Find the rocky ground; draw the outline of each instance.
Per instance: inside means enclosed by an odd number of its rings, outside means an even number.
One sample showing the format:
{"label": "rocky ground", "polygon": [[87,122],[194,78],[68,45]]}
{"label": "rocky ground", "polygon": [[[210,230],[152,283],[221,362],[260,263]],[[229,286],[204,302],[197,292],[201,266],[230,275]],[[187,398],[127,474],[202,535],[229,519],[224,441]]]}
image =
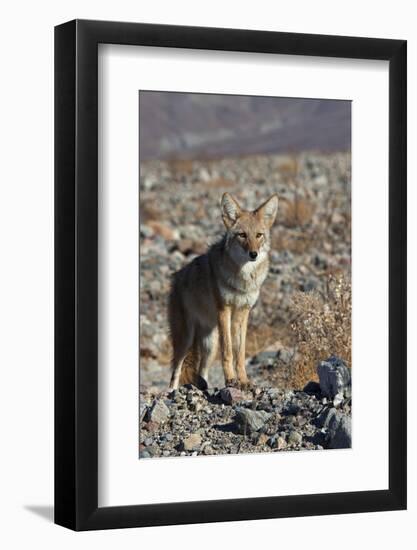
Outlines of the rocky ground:
{"label": "rocky ground", "polygon": [[[329,446],[328,434],[322,434],[317,418],[332,407],[320,391],[307,393],[291,386],[291,364],[298,349],[290,326],[293,318],[291,299],[295,291],[325,290],[329,274],[342,273],[350,278],[350,155],[346,153],[319,154],[303,153],[295,156],[272,155],[205,161],[149,161],[141,164],[140,207],[140,386],[143,417],[141,433],[141,456],[169,456],[183,453],[254,452],[301,448],[317,448]],[[167,393],[170,374],[169,363],[171,354],[166,312],[170,275],[202,252],[223,233],[219,204],[224,191],[232,193],[245,208],[254,208],[275,192],[280,198],[278,217],[272,231],[272,245],[269,274],[262,288],[260,298],[250,315],[247,343],[247,372],[258,389],[233,398],[230,404],[224,401],[224,379],[219,361],[211,368],[208,391],[200,392],[195,388],[183,388],[172,394]],[[264,411],[265,423],[260,430],[243,434],[233,427],[238,415]],[[154,402],[161,403],[169,409],[169,422],[156,425],[153,420],[146,421]],[[337,414],[350,415],[350,403],[343,402]],[[290,432],[301,434],[301,442],[296,443],[297,435],[290,436]],[[192,435],[196,443],[187,444],[186,439]]]}
{"label": "rocky ground", "polygon": [[234,387],[212,388],[202,391],[191,385],[182,386],[177,390],[161,392],[155,395],[145,391],[141,394],[140,411],[141,418],[139,456],[143,458],[247,453],[334,448],[349,448],[351,444],[351,388],[350,371],[339,358],[333,357],[317,366],[321,383],[311,383],[302,391],[285,390],[274,387],[257,387],[249,391],[242,391]]}

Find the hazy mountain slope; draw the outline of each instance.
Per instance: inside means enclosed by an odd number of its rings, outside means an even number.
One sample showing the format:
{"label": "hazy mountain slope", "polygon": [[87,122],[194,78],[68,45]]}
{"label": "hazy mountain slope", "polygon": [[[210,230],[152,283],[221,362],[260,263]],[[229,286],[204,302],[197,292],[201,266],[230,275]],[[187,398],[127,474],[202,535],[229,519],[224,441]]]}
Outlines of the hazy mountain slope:
{"label": "hazy mountain slope", "polygon": [[187,158],[224,156],[312,149],[329,151],[350,149],[351,115],[351,103],[346,101],[278,98],[157,92],[140,92],[140,151],[142,160],[152,158],[183,157]]}

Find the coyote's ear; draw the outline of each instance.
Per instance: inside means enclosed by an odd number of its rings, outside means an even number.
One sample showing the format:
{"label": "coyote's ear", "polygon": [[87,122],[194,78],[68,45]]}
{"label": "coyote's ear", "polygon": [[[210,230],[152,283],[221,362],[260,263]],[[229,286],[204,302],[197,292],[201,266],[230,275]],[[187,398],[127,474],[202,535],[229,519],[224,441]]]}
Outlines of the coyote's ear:
{"label": "coyote's ear", "polygon": [[278,197],[275,193],[265,202],[254,211],[258,216],[262,217],[267,226],[270,228],[273,224],[275,220],[278,208]]}
{"label": "coyote's ear", "polygon": [[239,205],[235,199],[228,193],[224,193],[222,197],[221,204],[222,215],[223,221],[227,229],[231,228],[241,214],[241,209]]}

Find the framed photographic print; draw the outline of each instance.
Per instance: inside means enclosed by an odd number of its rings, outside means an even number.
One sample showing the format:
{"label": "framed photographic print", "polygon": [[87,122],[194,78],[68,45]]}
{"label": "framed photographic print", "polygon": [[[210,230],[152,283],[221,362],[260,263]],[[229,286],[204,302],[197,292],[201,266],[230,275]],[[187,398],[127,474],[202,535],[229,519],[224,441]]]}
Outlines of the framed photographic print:
{"label": "framed photographic print", "polygon": [[55,523],[76,530],[99,529],[406,509],[406,41],[394,40],[76,20],[55,28],[55,320]]}

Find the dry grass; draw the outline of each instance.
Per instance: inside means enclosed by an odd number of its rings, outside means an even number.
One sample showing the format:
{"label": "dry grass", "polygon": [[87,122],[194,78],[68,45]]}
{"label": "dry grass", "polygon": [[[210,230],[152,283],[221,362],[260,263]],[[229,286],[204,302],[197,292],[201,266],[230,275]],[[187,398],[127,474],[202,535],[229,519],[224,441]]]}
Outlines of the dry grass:
{"label": "dry grass", "polygon": [[284,250],[297,254],[303,254],[309,251],[317,239],[312,235],[307,232],[303,232],[288,230],[283,230],[279,228],[272,234],[272,249],[281,251]]}
{"label": "dry grass", "polygon": [[305,293],[300,292],[295,294],[293,300],[293,309],[296,316],[292,326],[298,342],[297,358],[291,368],[291,385],[298,389],[303,388],[305,384],[311,380],[317,380],[316,367],[317,363],[333,354],[340,356],[351,367],[351,286],[344,276],[340,274],[329,277],[325,294],[314,291]]}
{"label": "dry grass", "polygon": [[281,338],[281,334],[276,327],[265,324],[255,327],[248,326],[246,341],[246,356],[251,357],[277,343]]}
{"label": "dry grass", "polygon": [[157,354],[148,348],[144,347],[140,347],[140,357],[147,359],[151,358],[152,359],[156,359],[160,365],[167,366],[171,365],[172,353],[172,347],[169,338],[166,338],[160,345]]}
{"label": "dry grass", "polygon": [[162,216],[161,212],[155,205],[153,201],[142,201],[140,208],[140,215],[141,223],[146,223],[151,220],[160,220]]}
{"label": "dry grass", "polygon": [[203,183],[204,188],[209,189],[215,189],[230,188],[235,186],[237,184],[231,180],[221,177],[219,177]]}
{"label": "dry grass", "polygon": [[159,348],[158,361],[163,365],[170,366],[172,358],[172,347],[171,342],[169,338],[166,338],[162,343]]}
{"label": "dry grass", "polygon": [[287,200],[283,201],[284,205],[282,219],[282,224],[287,227],[293,228],[307,225],[311,223],[315,209],[313,204],[305,198],[296,195],[292,201]]}
{"label": "dry grass", "polygon": [[292,155],[287,158],[282,159],[278,166],[278,170],[282,178],[286,181],[291,181],[298,177],[299,169],[299,163],[298,159],[296,155]]}

